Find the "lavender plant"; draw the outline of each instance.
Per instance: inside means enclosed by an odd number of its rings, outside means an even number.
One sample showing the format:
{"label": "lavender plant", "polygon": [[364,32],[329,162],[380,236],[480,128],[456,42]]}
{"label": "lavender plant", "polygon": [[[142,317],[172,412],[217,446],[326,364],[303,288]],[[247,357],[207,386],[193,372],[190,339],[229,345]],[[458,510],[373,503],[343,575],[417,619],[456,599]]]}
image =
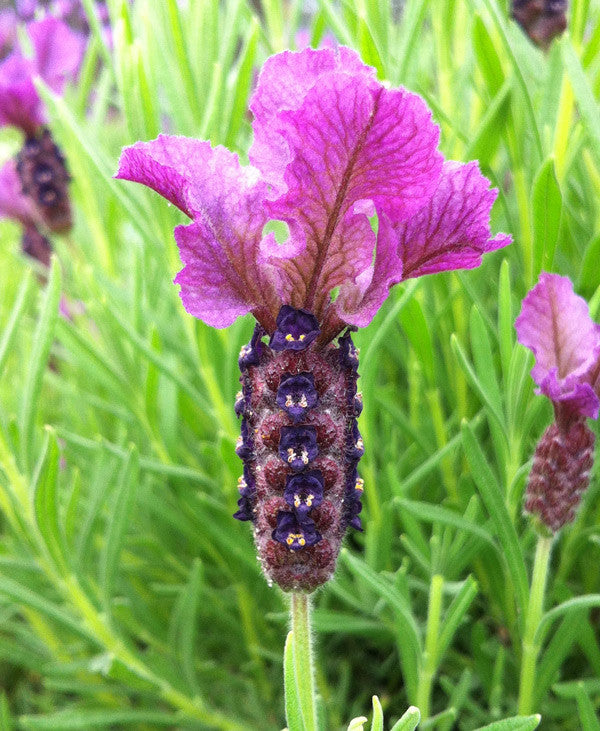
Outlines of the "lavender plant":
{"label": "lavender plant", "polygon": [[[242,168],[234,154],[206,142],[163,136],[151,143],[139,143],[123,151],[117,177],[149,185],[194,220],[174,232],[185,267],[176,278],[186,310],[211,325],[223,328],[248,311],[258,320],[253,337],[238,358],[243,386],[234,408],[243,421],[236,452],[244,462],[237,519],[252,522],[259,558],[266,576],[288,592],[312,591],[332,576],[342,540],[348,526],[361,530],[360,511],[364,482],[356,470],[365,448],[356,422],[363,405],[357,390],[358,355],[349,331],[369,324],[395,282],[443,270],[477,267],[483,253],[508,245],[510,237],[489,235],[489,211],[496,195],[475,164],[445,163],[437,150],[438,132],[423,101],[404,89],[387,89],[349,48],[273,55],[264,65],[251,101],[254,139],[249,155],[252,166]],[[290,239],[279,243],[272,232],[264,235],[265,224],[274,219],[288,224]],[[377,218],[377,234],[373,229],[370,218]]]}

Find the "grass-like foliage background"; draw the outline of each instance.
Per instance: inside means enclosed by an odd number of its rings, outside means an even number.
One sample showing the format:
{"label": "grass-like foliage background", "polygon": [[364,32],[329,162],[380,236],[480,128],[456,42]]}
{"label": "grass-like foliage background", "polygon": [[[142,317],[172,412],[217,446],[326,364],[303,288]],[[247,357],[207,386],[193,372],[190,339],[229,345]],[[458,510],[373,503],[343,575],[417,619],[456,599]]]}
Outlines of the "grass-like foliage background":
{"label": "grass-like foliage background", "polygon": [[[96,22],[79,81],[61,100],[43,90],[54,134],[69,161],[76,226],[67,239],[55,238],[56,259],[46,286],[40,285],[19,249],[19,229],[8,221],[0,224],[0,729],[116,728],[279,729],[285,725],[282,658],[288,620],[288,599],[262,577],[248,525],[233,521],[241,463],[233,451],[239,427],[232,408],[238,386],[237,353],[253,329],[249,317],[225,331],[212,330],[185,313],[172,280],[180,265],[171,230],[184,217],[152,192],[112,179],[121,147],[165,131],[224,143],[245,159],[251,133],[246,103],[258,69],[268,54],[295,46],[302,30],[316,46],[326,33],[357,50],[382,78],[423,94],[442,130],[441,146],[447,158],[476,159],[500,192],[493,213],[493,230],[512,233],[515,244],[486,258],[480,270],[428,276],[398,287],[370,326],[358,334],[365,409],[359,423],[367,449],[361,472],[365,480],[364,534],[353,534],[342,551],[336,577],[316,595],[314,619],[321,729],[344,729],[352,717],[369,713],[376,692],[391,723],[411,704],[421,707],[421,729],[473,729],[516,714],[542,713],[541,729],[599,729],[600,695],[600,487],[597,468],[576,521],[562,531],[553,546],[544,599],[539,576],[530,591],[536,532],[522,512],[522,496],[536,441],[551,419],[551,404],[533,391],[531,354],[516,343],[513,325],[521,300],[543,269],[571,276],[598,322],[600,295],[600,1],[571,0],[568,33],[544,55],[508,19],[507,3],[494,0],[320,1],[309,16],[302,1],[263,0],[261,13],[248,1],[109,0],[114,48],[108,49]],[[539,651],[536,671],[519,692],[523,656]],[[17,134],[1,134],[2,160],[18,149]],[[58,314],[61,296],[71,304],[72,320]],[[495,727],[533,729],[536,719]]]}

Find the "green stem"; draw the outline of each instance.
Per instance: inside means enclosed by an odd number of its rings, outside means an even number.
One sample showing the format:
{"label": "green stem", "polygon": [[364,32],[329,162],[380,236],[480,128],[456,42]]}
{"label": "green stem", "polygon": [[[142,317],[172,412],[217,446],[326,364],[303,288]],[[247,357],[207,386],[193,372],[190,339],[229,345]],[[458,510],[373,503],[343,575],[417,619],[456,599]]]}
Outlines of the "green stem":
{"label": "green stem", "polygon": [[310,619],[310,600],[308,594],[292,593],[291,600],[291,622],[293,649],[294,667],[297,689],[305,731],[317,731],[317,721],[311,634]]}
{"label": "green stem", "polygon": [[422,664],[419,675],[417,694],[417,705],[421,712],[421,719],[426,720],[430,714],[430,708],[432,685],[437,671],[438,653],[437,645],[438,641],[443,599],[443,592],[444,580],[443,576],[437,574],[432,577],[430,588],[425,647]]}
{"label": "green stem", "polygon": [[553,540],[552,536],[539,536],[535,554],[530,592],[525,625],[525,630],[522,643],[522,653],[518,711],[522,715],[527,715],[533,712],[533,703],[536,665],[541,645],[535,641],[535,635],[542,616],[547,577],[552,544]]}

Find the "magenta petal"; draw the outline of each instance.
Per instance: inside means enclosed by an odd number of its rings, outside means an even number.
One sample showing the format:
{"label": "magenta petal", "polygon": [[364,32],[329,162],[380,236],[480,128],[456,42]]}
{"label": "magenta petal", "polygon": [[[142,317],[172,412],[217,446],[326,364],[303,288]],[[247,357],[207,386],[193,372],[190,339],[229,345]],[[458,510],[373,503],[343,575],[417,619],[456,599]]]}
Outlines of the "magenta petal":
{"label": "magenta petal", "polygon": [[374,240],[365,211],[365,200],[371,200],[379,211],[396,221],[405,219],[425,205],[435,190],[442,160],[437,150],[438,128],[432,123],[430,112],[420,98],[402,89],[389,90],[358,75],[333,72],[321,76],[305,97],[302,107],[295,111],[279,113],[281,128],[293,157],[284,174],[288,191],[277,200],[267,204],[271,216],[289,223],[295,259],[278,261],[275,253],[271,260],[285,271],[288,281],[287,289],[292,304],[311,310],[319,317],[333,287],[355,280],[371,264]]}
{"label": "magenta petal", "polygon": [[583,415],[597,417],[599,402],[589,381],[598,369],[600,358],[600,328],[590,318],[587,303],[574,293],[571,281],[566,277],[543,272],[537,285],[531,290],[523,301],[521,312],[515,323],[519,342],[533,351],[536,361],[531,374],[542,392],[555,402],[568,402]]}
{"label": "magenta petal", "polygon": [[179,136],[159,135],[158,139],[148,142],[139,142],[123,149],[119,162],[119,168],[115,178],[141,183],[153,189],[179,208],[192,219],[194,214],[190,206],[188,198],[189,189],[197,179],[202,177],[208,161],[212,154],[210,143]]}
{"label": "magenta petal", "polygon": [[299,109],[302,105],[306,95],[321,76],[336,69],[374,79],[374,69],[365,66],[356,52],[344,47],[337,49],[318,50],[306,49],[299,53],[288,51],[272,56],[267,59],[260,72],[257,87],[250,102],[250,110],[254,117],[253,125],[254,139],[249,155],[250,162],[260,169],[264,177],[273,187],[275,193],[281,193],[285,191],[284,171],[292,156],[287,143],[279,128],[278,114],[282,111]]}
{"label": "magenta petal", "polygon": [[0,126],[10,125],[19,127],[24,130],[26,134],[33,134],[38,125],[45,121],[40,98],[33,83],[33,78],[35,74],[35,67],[33,62],[23,57],[19,51],[15,49],[0,65]]}
{"label": "magenta petal", "polygon": [[359,327],[363,327],[369,324],[387,297],[390,287],[402,280],[403,269],[402,261],[398,255],[395,234],[387,216],[383,214],[379,219],[376,254],[374,264],[358,276],[355,282],[350,282],[342,285],[334,307],[339,318],[349,324]]}
{"label": "magenta petal", "polygon": [[404,279],[442,271],[473,268],[480,265],[482,255],[511,243],[511,237],[502,233],[490,239],[489,216],[497,192],[489,187],[489,181],[480,174],[477,162],[463,164],[452,161],[445,161],[437,189],[429,204],[408,221],[395,225],[399,250],[404,266]]}
{"label": "magenta petal", "polygon": [[19,221],[24,225],[34,225],[36,218],[35,213],[29,199],[23,195],[22,190],[21,182],[16,169],[16,165],[14,160],[10,158],[0,169],[0,218],[8,218]]}
{"label": "magenta petal", "polygon": [[82,59],[84,47],[84,38],[79,34],[74,32],[63,22],[51,16],[46,16],[43,20],[28,24],[27,30],[33,44],[36,73],[57,93],[62,93],[66,80],[76,76]]}

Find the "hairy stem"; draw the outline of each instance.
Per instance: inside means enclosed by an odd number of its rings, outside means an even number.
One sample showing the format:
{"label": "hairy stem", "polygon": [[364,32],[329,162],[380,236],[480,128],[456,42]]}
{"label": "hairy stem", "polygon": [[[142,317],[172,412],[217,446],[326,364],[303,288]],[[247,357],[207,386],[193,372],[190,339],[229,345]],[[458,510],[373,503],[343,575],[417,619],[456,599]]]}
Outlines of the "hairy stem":
{"label": "hairy stem", "polygon": [[305,731],[317,731],[317,721],[311,634],[310,617],[310,599],[308,594],[298,593],[291,593],[291,621],[294,667],[297,690]]}
{"label": "hairy stem", "polygon": [[522,644],[522,654],[518,710],[519,714],[526,715],[532,713],[535,682],[535,673],[537,660],[540,649],[539,643],[535,642],[535,635],[542,616],[546,584],[553,538],[549,536],[539,536],[536,548],[524,634]]}

